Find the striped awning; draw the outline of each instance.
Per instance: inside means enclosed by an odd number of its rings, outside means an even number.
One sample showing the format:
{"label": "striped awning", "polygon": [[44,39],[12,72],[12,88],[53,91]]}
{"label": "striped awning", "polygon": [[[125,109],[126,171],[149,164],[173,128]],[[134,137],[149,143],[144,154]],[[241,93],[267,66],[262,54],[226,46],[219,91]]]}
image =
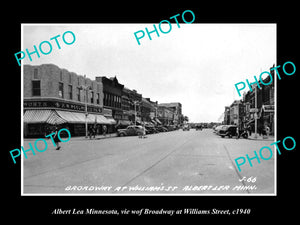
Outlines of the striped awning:
{"label": "striped awning", "polygon": [[54,125],[57,124],[62,124],[68,122],[55,113],[55,110],[26,110],[24,115],[23,118],[23,122],[26,123],[46,123]]}
{"label": "striped awning", "polygon": [[[85,123],[86,118],[85,113],[56,110],[38,110],[34,109],[36,110],[26,110],[23,119],[24,119],[24,123],[46,123],[54,125],[56,124],[71,123]],[[107,125],[111,124],[115,124],[117,122],[112,118],[106,118],[105,116],[96,114],[88,114],[87,119],[87,123],[107,124]]]}
{"label": "striped awning", "polygon": [[[67,121],[69,123],[85,123],[86,118],[85,113],[83,113],[64,111],[56,110],[56,111],[60,117]],[[88,114],[87,119],[87,123],[107,124],[112,124],[110,123],[112,122],[102,115],[96,114]]]}
{"label": "striped awning", "polygon": [[[56,111],[59,116],[67,121],[69,122],[67,123],[85,123],[85,114],[83,113],[74,112],[66,111],[56,110]],[[91,118],[87,117],[87,121],[88,123],[92,123],[94,122]]]}
{"label": "striped awning", "polygon": [[26,123],[46,123],[48,118],[49,118],[52,112],[52,110],[26,110],[23,117],[23,122]]}
{"label": "striped awning", "polygon": [[111,124],[110,120],[108,120],[105,116],[96,114],[91,114],[88,116],[96,118],[94,120],[94,122],[101,124],[107,124],[107,125]]}
{"label": "striped awning", "polygon": [[58,115],[55,111],[56,110],[53,110],[50,115],[46,122],[49,124],[55,125],[64,124],[62,123],[67,123],[67,120],[64,119],[59,116]]}
{"label": "striped awning", "polygon": [[111,117],[106,116],[106,118],[109,122],[109,124],[116,124],[116,121]]}
{"label": "striped awning", "polygon": [[155,118],[156,122],[161,125],[162,124],[161,121],[157,118]]}

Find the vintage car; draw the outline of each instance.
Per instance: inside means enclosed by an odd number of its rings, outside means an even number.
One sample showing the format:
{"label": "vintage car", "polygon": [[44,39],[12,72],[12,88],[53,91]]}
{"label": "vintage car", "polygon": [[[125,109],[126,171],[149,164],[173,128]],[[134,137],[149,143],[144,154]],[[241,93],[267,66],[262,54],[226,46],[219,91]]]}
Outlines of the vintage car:
{"label": "vintage car", "polygon": [[233,136],[237,136],[237,134],[236,129],[237,131],[237,126],[235,125],[226,125],[228,126],[223,126],[218,132],[219,135],[223,138],[227,136],[230,138]]}
{"label": "vintage car", "polygon": [[186,125],[183,125],[182,130],[185,131],[185,130],[189,131],[190,130],[190,126],[188,124],[184,124]]}
{"label": "vintage car", "polygon": [[[133,136],[137,135],[141,132],[143,132],[143,127],[138,125],[131,125],[129,126],[125,129],[118,129],[117,131],[117,135],[121,137],[124,136]],[[146,132],[147,134],[147,129]]]}

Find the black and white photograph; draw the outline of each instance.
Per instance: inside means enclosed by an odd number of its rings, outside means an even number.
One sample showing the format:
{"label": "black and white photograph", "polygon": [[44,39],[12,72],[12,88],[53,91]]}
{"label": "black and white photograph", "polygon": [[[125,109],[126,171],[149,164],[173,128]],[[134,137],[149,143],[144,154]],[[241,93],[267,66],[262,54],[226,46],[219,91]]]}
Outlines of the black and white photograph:
{"label": "black and white photograph", "polygon": [[[21,67],[22,96],[21,125],[22,150],[11,152],[12,159],[21,158],[21,192],[23,196],[124,196],[276,196],[277,188],[276,141],[276,84],[284,76],[293,74],[295,67],[292,61],[277,62],[277,23],[192,23],[195,15],[190,9],[174,18],[170,14],[159,23],[69,23],[59,24],[21,23],[21,51],[16,54],[16,65]],[[294,139],[288,137],[285,142],[287,148],[292,149]]]}
{"label": "black and white photograph", "polygon": [[297,138],[298,129],[297,102],[297,32],[296,5],[291,2],[228,2],[195,2],[194,6],[175,2],[161,2],[157,4],[153,2],[113,2],[113,6],[106,2],[38,2],[26,2],[6,6],[3,15],[3,34],[2,113],[3,173],[5,177],[2,183],[5,196],[3,213],[5,219],[21,218],[32,223],[46,221],[57,223],[101,223],[120,219],[121,223],[132,223],[135,219],[162,223],[165,219],[169,225],[173,221],[212,223],[216,220],[260,223],[278,221],[282,218],[292,219],[298,215],[296,204],[298,163]]}

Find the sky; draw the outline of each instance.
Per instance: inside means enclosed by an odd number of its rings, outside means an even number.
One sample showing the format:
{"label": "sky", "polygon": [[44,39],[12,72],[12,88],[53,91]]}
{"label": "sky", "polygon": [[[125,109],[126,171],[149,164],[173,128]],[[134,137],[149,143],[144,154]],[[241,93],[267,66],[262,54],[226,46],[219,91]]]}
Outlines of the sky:
{"label": "sky", "polygon": [[[27,56],[22,60],[22,64],[38,65],[51,63],[80,75],[85,75],[93,80],[98,76],[105,76],[109,77],[116,76],[120,83],[131,89],[135,89],[145,97],[159,103],[178,102],[182,104],[182,113],[189,117],[190,122],[217,122],[227,106],[235,100],[240,99],[234,85],[239,82],[254,81],[254,76],[259,77],[260,73],[269,70],[276,61],[276,24],[216,24],[210,23],[206,24],[196,23],[186,24],[182,22],[179,29],[176,23],[172,23],[172,28],[170,32],[165,34],[160,32],[156,23],[160,37],[155,32],[151,34],[152,41],[148,38],[145,28],[150,31],[154,29],[152,24],[115,24],[111,23],[103,24],[22,24],[21,51],[26,49],[30,52],[34,51],[34,44],[37,48],[42,41],[49,41],[52,45],[52,52],[47,55],[40,54],[40,59],[33,53],[31,62]],[[72,31],[77,39],[72,45],[66,45],[62,39],[62,35],[67,31]],[[146,33],[138,44],[133,34],[141,29]],[[61,49],[58,49],[55,40],[49,39],[58,35]],[[72,41],[71,35],[65,34],[66,41]],[[163,24],[162,29],[166,32],[169,28],[167,24]],[[45,43],[42,48],[46,52],[48,47]]]}

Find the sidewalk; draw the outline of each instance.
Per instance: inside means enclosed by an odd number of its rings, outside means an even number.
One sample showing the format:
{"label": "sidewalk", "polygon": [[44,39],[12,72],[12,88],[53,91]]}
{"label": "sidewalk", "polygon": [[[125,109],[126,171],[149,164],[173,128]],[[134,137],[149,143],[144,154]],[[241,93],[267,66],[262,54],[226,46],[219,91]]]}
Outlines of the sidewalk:
{"label": "sidewalk", "polygon": [[[106,134],[106,136],[102,135],[95,135],[95,138],[93,138],[93,135],[91,139],[90,139],[88,135],[87,139],[85,136],[79,136],[71,137],[71,140],[97,140],[110,138],[117,137],[117,133],[109,133],[111,134]],[[35,141],[40,138],[24,138],[24,141]],[[43,139],[47,139],[49,138],[45,138]]]}
{"label": "sidewalk", "polygon": [[95,139],[92,135],[91,139],[90,139],[88,135],[87,139],[85,136],[72,137],[73,140],[97,140],[110,138],[117,137],[118,137],[117,134],[118,133],[112,133],[108,134],[104,135],[106,136],[102,135],[95,135]]}
{"label": "sidewalk", "polygon": [[255,138],[255,134],[253,132],[249,137],[248,135],[248,139],[253,140],[269,141],[271,141],[275,140],[275,138],[272,134],[271,136],[270,134],[268,138],[265,134],[264,137],[262,134],[261,137],[258,133],[257,135],[257,138]]}

